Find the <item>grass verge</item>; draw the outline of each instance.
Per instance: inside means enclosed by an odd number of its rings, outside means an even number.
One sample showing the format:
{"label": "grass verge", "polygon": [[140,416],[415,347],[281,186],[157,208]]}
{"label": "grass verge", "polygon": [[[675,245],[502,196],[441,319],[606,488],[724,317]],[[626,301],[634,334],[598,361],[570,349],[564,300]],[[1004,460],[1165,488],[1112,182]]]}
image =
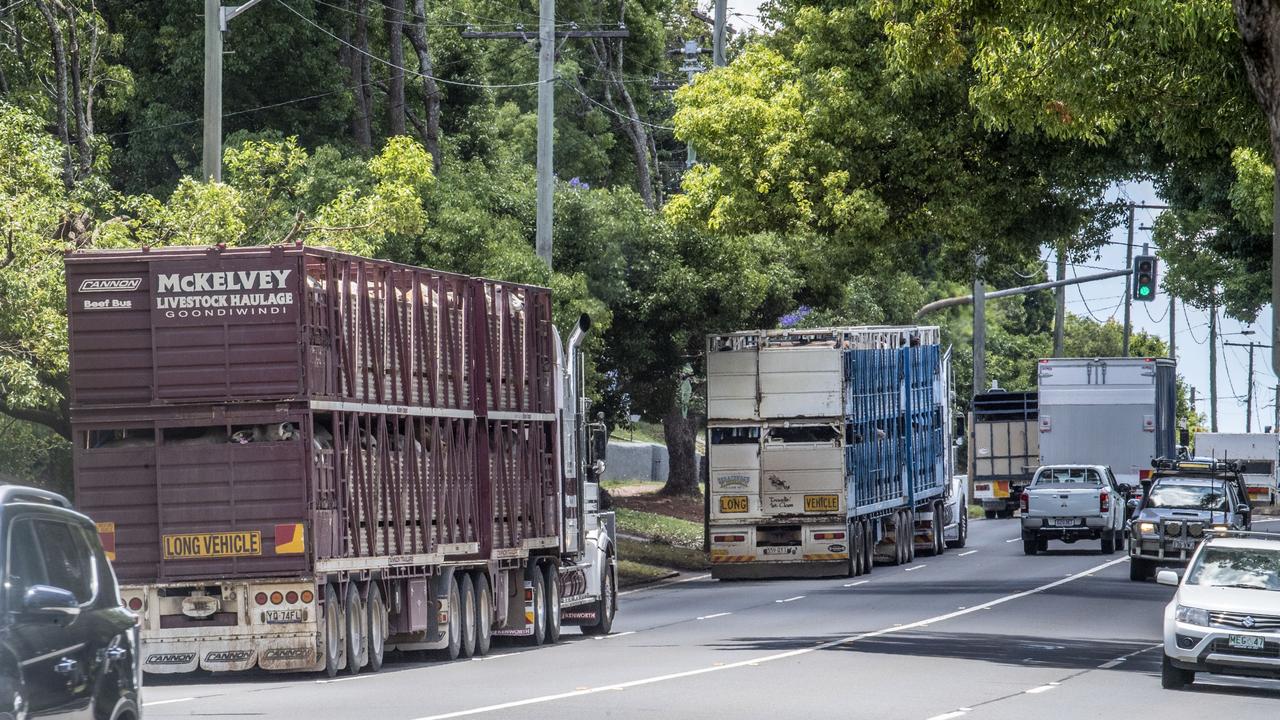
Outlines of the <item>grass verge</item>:
{"label": "grass verge", "polygon": [[709,565],[706,555],[699,549],[693,549],[651,542],[638,541],[622,537],[619,541],[619,558],[634,561],[648,565],[682,570],[699,571],[707,569]]}
{"label": "grass verge", "polygon": [[703,540],[703,528],[701,524],[682,519],[620,507],[616,508],[618,529],[621,534],[641,536],[657,542],[688,549],[701,549]]}
{"label": "grass verge", "polygon": [[673,575],[674,571],[667,568],[658,567],[624,559],[618,559],[618,568],[619,585],[623,588],[657,580]]}

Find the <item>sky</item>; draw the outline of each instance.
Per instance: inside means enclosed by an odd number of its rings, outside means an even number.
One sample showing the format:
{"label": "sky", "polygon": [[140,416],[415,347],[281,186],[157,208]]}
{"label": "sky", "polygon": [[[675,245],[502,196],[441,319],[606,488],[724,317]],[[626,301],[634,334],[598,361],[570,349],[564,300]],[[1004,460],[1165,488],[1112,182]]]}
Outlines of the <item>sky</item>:
{"label": "sky", "polygon": [[[1244,343],[1269,343],[1271,335],[1271,308],[1269,304],[1260,312],[1257,324],[1249,325],[1219,315],[1218,378],[1218,424],[1221,432],[1244,432],[1246,419],[1245,399],[1248,385],[1248,349],[1221,345],[1222,341]],[[1178,303],[1175,326],[1178,372],[1197,392],[1197,409],[1209,418],[1209,372],[1208,313]],[[1081,316],[1123,321],[1123,300],[1126,280],[1122,277],[1072,286],[1067,294],[1067,311]],[[1255,350],[1253,432],[1274,424],[1276,377],[1271,370],[1270,351],[1262,348]],[[1152,333],[1167,341],[1169,332],[1167,295],[1158,292],[1157,299],[1149,303],[1135,302],[1130,313],[1134,330]],[[1124,267],[1127,230],[1123,224],[1113,230],[1111,243],[1103,248],[1099,258],[1068,267],[1068,271],[1083,275]],[[729,0],[730,25],[745,30],[760,26],[758,14],[762,0]],[[1141,204],[1163,204],[1151,185],[1144,183],[1119,186],[1110,194]],[[1139,255],[1143,242],[1150,242],[1150,230],[1141,229],[1152,225],[1157,211],[1138,210],[1134,253]],[[1042,253],[1051,278],[1056,260],[1052,251],[1046,248]],[[1253,335],[1239,334],[1251,330]]]}

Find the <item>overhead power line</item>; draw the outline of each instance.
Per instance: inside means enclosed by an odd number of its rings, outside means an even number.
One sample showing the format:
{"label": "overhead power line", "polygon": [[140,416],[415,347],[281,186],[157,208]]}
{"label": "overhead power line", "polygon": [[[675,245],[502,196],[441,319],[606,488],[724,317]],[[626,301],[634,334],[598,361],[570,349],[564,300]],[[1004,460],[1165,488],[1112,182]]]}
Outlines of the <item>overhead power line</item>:
{"label": "overhead power line", "polygon": [[617,111],[591,97],[575,85],[569,84],[567,85],[583,98],[604,110],[612,114],[629,122],[637,122],[644,126],[659,130],[674,131],[675,127],[659,125],[633,118]]}

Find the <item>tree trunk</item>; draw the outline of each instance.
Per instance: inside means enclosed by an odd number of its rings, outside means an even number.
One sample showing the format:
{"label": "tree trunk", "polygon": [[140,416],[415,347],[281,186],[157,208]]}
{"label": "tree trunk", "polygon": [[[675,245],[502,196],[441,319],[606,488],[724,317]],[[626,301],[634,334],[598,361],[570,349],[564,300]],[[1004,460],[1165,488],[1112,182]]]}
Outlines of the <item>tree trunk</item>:
{"label": "tree trunk", "polygon": [[669,460],[668,479],[660,492],[664,495],[698,495],[700,478],[696,448],[697,433],[701,423],[699,416],[691,413],[688,417],[682,416],[678,399],[673,397],[671,406],[663,420],[664,437],[667,445]]}
{"label": "tree trunk", "polygon": [[68,54],[71,88],[71,100],[76,121],[75,135],[77,152],[76,162],[79,177],[87,176],[92,166],[92,153],[90,140],[91,126],[86,117],[86,106],[88,99],[83,83],[80,47],[76,12],[73,6],[69,5],[63,8],[68,24],[67,36],[68,42]]}
{"label": "tree trunk", "polygon": [[405,0],[389,0],[386,5],[385,20],[389,52],[388,113],[390,136],[404,135],[406,131],[405,102],[405,83],[403,39]]}
{"label": "tree trunk", "polygon": [[434,69],[426,28],[425,0],[414,0],[414,23],[407,27],[408,35],[417,55],[426,111],[426,121],[421,133],[425,147],[432,156],[433,172],[438,176],[442,160],[440,152],[440,111],[441,99],[439,89],[434,77]]}
{"label": "tree trunk", "polygon": [[[1242,41],[1242,54],[1250,86],[1267,119],[1273,164],[1276,169],[1273,191],[1272,292],[1273,308],[1280,308],[1280,6],[1272,0],[1232,0]],[[1280,348],[1280,326],[1273,328],[1273,344]],[[1273,368],[1280,368],[1280,350],[1273,351]]]}
{"label": "tree trunk", "polygon": [[355,115],[352,120],[353,132],[357,145],[367,151],[372,150],[372,135],[370,123],[372,98],[370,88],[369,57],[363,53],[368,53],[367,14],[367,0],[357,0],[355,7],[357,18],[352,43],[354,47],[349,54],[352,83],[356,102]]}
{"label": "tree trunk", "polygon": [[[652,211],[656,206],[649,157],[650,142],[646,126],[641,122],[635,105],[622,77],[622,59],[621,52],[615,53],[610,50],[609,40],[601,40],[599,44],[592,42],[592,49],[598,63],[605,69],[608,80],[604,85],[606,100],[611,109],[619,116],[626,119],[627,123],[623,127],[624,133],[631,143],[636,166],[637,180],[637,189],[646,207]],[[624,103],[625,113],[619,111],[613,98],[612,85],[616,85]]]}
{"label": "tree trunk", "polygon": [[55,71],[55,80],[53,90],[56,110],[55,131],[64,146],[63,179],[64,184],[69,190],[74,184],[74,168],[71,151],[71,145],[68,115],[68,95],[67,58],[61,28],[55,15],[45,0],[34,0],[36,7],[44,18],[50,31],[52,58]]}

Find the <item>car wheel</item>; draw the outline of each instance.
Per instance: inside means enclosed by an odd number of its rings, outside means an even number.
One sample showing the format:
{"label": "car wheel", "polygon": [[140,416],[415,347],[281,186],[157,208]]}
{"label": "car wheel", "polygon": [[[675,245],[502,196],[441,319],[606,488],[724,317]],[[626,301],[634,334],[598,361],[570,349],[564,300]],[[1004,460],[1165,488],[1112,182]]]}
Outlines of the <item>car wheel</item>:
{"label": "car wheel", "polygon": [[1114,531],[1104,530],[1101,539],[1101,552],[1105,555],[1110,555],[1115,553],[1116,549],[1116,539]]}
{"label": "car wheel", "polygon": [[1024,555],[1031,556],[1036,555],[1039,545],[1038,539],[1034,536],[1023,538],[1023,547]]}
{"label": "car wheel", "polygon": [[1195,672],[1183,670],[1174,666],[1171,660],[1167,655],[1163,655],[1161,671],[1161,682],[1162,688],[1175,690],[1181,688],[1194,682]]}
{"label": "car wheel", "polygon": [[1048,543],[1048,538],[1042,538],[1044,537],[1038,539],[1037,546],[1037,550],[1041,552],[1047,551]]}
{"label": "car wheel", "polygon": [[1151,567],[1148,561],[1131,557],[1129,575],[1131,581],[1141,582],[1145,582],[1150,574]]}

